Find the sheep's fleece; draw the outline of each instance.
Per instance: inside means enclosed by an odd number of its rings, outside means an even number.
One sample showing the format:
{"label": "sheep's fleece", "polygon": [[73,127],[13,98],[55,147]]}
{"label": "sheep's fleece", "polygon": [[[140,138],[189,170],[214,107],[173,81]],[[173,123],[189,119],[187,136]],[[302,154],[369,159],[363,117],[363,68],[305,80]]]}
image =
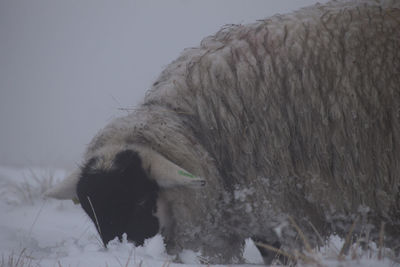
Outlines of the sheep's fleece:
{"label": "sheep's fleece", "polygon": [[[201,188],[174,187],[162,189],[158,197],[166,203],[170,223],[162,231],[169,253],[177,253],[182,249],[201,251],[212,262],[228,262],[240,256],[244,239],[251,237],[272,244],[279,242],[284,250],[290,251],[304,244],[293,224],[293,220],[304,233],[312,246],[320,242],[313,226],[324,239],[334,233],[345,236],[355,221],[355,234],[367,235],[371,239],[378,238],[382,222],[385,230],[385,245],[398,249],[400,244],[400,1],[340,0],[308,7],[287,15],[276,15],[249,25],[230,25],[203,40],[199,47],[187,49],[164,70],[148,92],[142,104],[129,115],[115,120],[98,133],[87,148],[84,164],[95,155],[103,157],[104,165],[115,155],[107,150],[139,145],[156,152],[182,168],[206,180],[206,185]],[[76,184],[76,177],[69,182]]]}

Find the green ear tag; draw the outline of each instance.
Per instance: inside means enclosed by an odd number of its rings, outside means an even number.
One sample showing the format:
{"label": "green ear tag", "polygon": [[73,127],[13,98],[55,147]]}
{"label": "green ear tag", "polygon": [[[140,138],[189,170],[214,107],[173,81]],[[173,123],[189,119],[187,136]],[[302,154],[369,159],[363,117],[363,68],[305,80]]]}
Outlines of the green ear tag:
{"label": "green ear tag", "polygon": [[180,170],[179,169],[178,174],[179,174],[183,176],[185,176],[191,178],[197,178],[195,176],[187,172]]}

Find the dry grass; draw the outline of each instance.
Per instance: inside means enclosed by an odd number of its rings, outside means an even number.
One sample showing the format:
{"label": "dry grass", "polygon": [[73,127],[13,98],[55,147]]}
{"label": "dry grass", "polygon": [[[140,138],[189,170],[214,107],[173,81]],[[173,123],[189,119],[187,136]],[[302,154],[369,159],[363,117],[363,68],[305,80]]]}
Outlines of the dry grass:
{"label": "dry grass", "polygon": [[339,259],[342,260],[344,259],[344,256],[345,252],[349,250],[351,243],[351,238],[353,234],[353,232],[357,223],[359,219],[357,216],[356,220],[354,220],[353,224],[352,224],[350,229],[346,236],[345,241],[345,242],[342,247],[338,256]]}
{"label": "dry grass", "polygon": [[22,249],[20,253],[16,254],[13,251],[9,256],[5,257],[3,254],[0,263],[0,267],[28,267],[39,266],[38,264],[34,264],[33,261],[34,260],[31,256],[27,254],[27,250],[25,249],[26,248]]}
{"label": "dry grass", "polygon": [[2,189],[0,192],[0,196],[4,199],[12,199],[8,201],[15,204],[34,204],[34,201],[41,198],[45,192],[54,186],[56,182],[55,179],[54,171],[49,170],[44,173],[40,174],[30,168],[27,173],[23,172],[23,179],[18,181],[14,180],[10,180],[2,182]]}

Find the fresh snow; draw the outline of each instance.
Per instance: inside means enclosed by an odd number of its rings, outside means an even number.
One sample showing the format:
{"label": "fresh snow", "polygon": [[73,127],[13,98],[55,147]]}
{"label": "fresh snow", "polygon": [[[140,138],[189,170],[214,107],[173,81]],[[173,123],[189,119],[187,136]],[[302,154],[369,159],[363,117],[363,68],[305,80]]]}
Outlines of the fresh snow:
{"label": "fresh snow", "polygon": [[[166,254],[163,238],[159,235],[147,240],[143,246],[137,248],[127,241],[119,242],[114,240],[109,243],[108,249],[104,249],[94,226],[92,222],[80,207],[71,201],[61,201],[42,197],[45,191],[65,177],[66,172],[62,170],[50,171],[38,168],[24,169],[17,169],[0,166],[0,266],[142,266],[178,266],[182,267],[191,266],[201,266],[201,253],[188,250],[182,251],[180,255],[183,264],[172,263],[173,256]],[[349,255],[345,261],[338,261],[337,256],[343,243],[340,238],[332,236],[330,245],[319,250],[313,257],[323,266],[393,266],[397,265],[386,257],[383,261],[377,259],[377,248],[369,255],[360,251],[355,251],[359,256]],[[247,264],[238,266],[253,266],[262,265],[262,257],[251,240],[246,240],[244,255]]]}

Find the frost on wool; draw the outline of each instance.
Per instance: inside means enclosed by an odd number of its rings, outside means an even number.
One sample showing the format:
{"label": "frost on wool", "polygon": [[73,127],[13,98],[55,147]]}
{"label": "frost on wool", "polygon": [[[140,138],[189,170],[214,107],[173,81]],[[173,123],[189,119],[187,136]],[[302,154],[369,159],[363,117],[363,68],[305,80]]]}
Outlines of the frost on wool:
{"label": "frost on wool", "polygon": [[[112,197],[117,193],[107,191],[108,185],[115,185],[116,176],[122,188],[135,182],[124,182],[125,176],[121,171],[132,167],[129,160],[120,162],[121,154],[131,150],[136,166],[127,173],[141,172],[143,178],[155,183],[151,193],[149,210],[144,212],[150,221],[158,220],[147,236],[155,235],[154,229],[158,227],[165,239],[167,250],[174,255],[185,249],[200,251],[212,262],[226,262],[239,260],[245,239],[250,237],[289,250],[302,246],[296,231],[287,220],[291,216],[314,246],[318,241],[312,226],[325,238],[334,233],[344,236],[354,221],[359,220],[355,233],[369,235],[372,239],[377,237],[381,223],[385,223],[385,245],[395,248],[400,241],[400,3],[396,1],[357,1],[333,1],[323,5],[318,4],[287,15],[277,15],[250,25],[228,26],[204,40],[198,48],[188,49],[165,69],[146,96],[141,106],[128,116],[115,120],[97,134],[88,147],[84,161],[84,168],[75,180],[88,182],[87,189],[97,182],[96,177],[101,175],[107,185],[94,192],[100,198],[92,207],[85,209],[93,220],[108,220],[111,231],[115,220],[114,207],[96,219],[90,212],[112,203],[100,197],[104,195]],[[205,179],[207,185],[194,188],[189,179],[175,174],[178,169]],[[140,192],[129,188],[118,197],[123,204],[127,200],[139,202],[144,201],[142,194],[138,199],[129,192]],[[87,191],[79,194],[81,203],[85,202]],[[133,203],[125,212],[137,207]],[[141,231],[139,223],[133,231]],[[199,177],[196,184],[205,184]],[[137,179],[134,174],[128,179]]]}

